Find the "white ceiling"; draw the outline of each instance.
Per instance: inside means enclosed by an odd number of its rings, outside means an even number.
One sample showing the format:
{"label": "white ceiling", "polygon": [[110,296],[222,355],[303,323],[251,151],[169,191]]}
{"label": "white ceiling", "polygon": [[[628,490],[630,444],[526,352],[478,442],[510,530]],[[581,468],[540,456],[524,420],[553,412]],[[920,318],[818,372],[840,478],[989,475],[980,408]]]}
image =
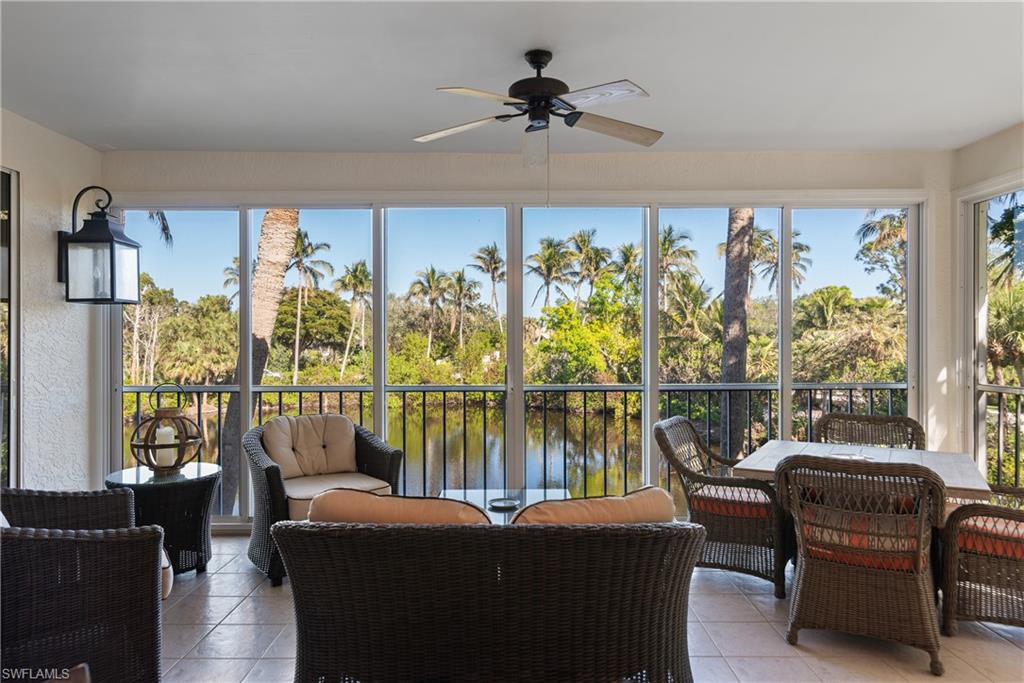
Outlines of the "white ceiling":
{"label": "white ceiling", "polygon": [[[17,3],[2,3],[2,106],[99,149],[222,150],[511,152],[521,149],[522,123],[496,124],[423,146],[410,140],[417,134],[502,112],[498,104],[435,92],[434,87],[463,85],[498,91],[530,73],[520,54],[530,47],[550,48],[556,55],[548,73],[576,88],[627,77],[649,90],[652,98],[603,107],[599,113],[666,131],[654,150],[943,149],[958,147],[1024,119],[1023,3],[908,4],[444,3]],[[638,149],[628,144],[557,124],[550,135],[553,151],[617,151]]]}

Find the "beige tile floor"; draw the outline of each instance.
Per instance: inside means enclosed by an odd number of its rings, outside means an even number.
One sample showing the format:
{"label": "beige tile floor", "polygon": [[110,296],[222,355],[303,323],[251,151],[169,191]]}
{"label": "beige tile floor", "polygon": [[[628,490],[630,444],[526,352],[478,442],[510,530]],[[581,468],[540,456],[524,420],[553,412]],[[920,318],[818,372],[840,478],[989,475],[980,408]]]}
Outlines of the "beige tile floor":
{"label": "beige tile floor", "polygon": [[[963,622],[957,638],[943,638],[941,655],[947,674],[939,680],[929,674],[927,653],[901,645],[825,631],[801,630],[799,646],[791,647],[784,640],[789,602],[774,599],[770,583],[720,570],[697,569],[692,583],[689,637],[691,662],[695,681],[742,681],[798,683],[804,681],[882,681],[941,680],[947,682],[1024,681],[1024,628]],[[164,604],[164,680],[218,683],[293,680],[295,632],[289,584],[275,588],[252,567],[245,555],[247,537],[215,536],[213,557],[204,576],[189,572],[178,576],[171,596]]]}

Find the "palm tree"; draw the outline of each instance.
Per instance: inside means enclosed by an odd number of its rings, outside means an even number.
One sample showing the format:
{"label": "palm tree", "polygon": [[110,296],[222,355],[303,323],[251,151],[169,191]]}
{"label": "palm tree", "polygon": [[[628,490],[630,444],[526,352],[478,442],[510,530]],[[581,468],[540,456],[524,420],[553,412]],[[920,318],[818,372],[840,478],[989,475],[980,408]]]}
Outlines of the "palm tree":
{"label": "palm tree", "polygon": [[[725,254],[725,279],[723,295],[723,336],[722,381],[726,383],[742,383],[746,381],[748,332],[747,321],[750,302],[750,282],[754,228],[754,208],[730,208]],[[744,434],[744,407],[740,401],[726,401],[723,394],[723,409],[721,414],[728,417],[722,431],[722,452],[730,458],[738,457],[742,449]]]}
{"label": "palm tree", "polygon": [[799,300],[800,318],[799,323],[809,328],[820,329],[832,329],[836,324],[839,314],[851,308],[855,303],[849,287],[843,286],[826,286],[815,290]]}
{"label": "palm tree", "polygon": [[642,281],[643,268],[642,263],[642,251],[638,245],[631,243],[626,243],[618,247],[616,260],[611,265],[612,270],[622,278],[623,284],[627,287],[639,286]]}
{"label": "palm tree", "polygon": [[542,280],[542,284],[538,289],[533,300],[534,305],[542,290],[544,293],[544,308],[549,307],[552,286],[559,293],[568,298],[561,286],[570,284],[572,280],[572,255],[565,242],[551,237],[545,237],[540,240],[538,251],[528,257],[527,272],[534,275]]}
{"label": "palm tree", "polygon": [[[696,250],[686,245],[691,238],[688,232],[675,229],[673,225],[669,224],[659,230],[659,278],[664,278],[670,270],[682,270],[688,272],[696,272],[693,263],[697,255]],[[667,296],[663,285],[659,292],[659,306],[661,310],[665,311]]]}
{"label": "palm tree", "polygon": [[692,341],[708,341],[708,306],[710,298],[710,288],[687,273],[675,271],[669,273],[668,303],[665,320],[668,324],[670,334],[664,335],[666,339],[676,338]]}
{"label": "palm tree", "polygon": [[[777,237],[774,231],[755,225],[752,246],[752,266],[760,277],[769,281],[769,288],[774,289],[778,279],[780,262],[778,257],[779,245]],[[811,246],[796,239],[801,233],[795,229],[792,234],[793,240],[791,246],[791,280],[794,287],[797,291],[805,280],[808,269],[814,263],[805,255],[810,252]],[[725,256],[726,242],[718,244],[718,253],[720,257]]]}
{"label": "palm tree", "polygon": [[173,245],[173,236],[169,221],[164,211],[148,211],[148,220],[158,226],[161,240],[169,247]]}
{"label": "palm tree", "polygon": [[575,305],[578,309],[580,302],[580,294],[584,281],[589,285],[588,298],[593,294],[594,284],[597,278],[607,270],[611,257],[611,252],[608,248],[595,246],[596,229],[585,230],[581,229],[572,234],[569,239],[575,264],[574,275],[578,278],[576,284]]}
{"label": "palm tree", "polygon": [[345,266],[343,275],[333,282],[333,290],[339,294],[344,291],[350,293],[350,329],[347,339],[340,371],[340,377],[339,381],[343,382],[355,329],[355,314],[358,310],[360,323],[360,347],[365,351],[365,313],[369,295],[372,293],[372,277],[365,260],[360,260],[350,266]]}
{"label": "palm tree", "polygon": [[1015,192],[1008,200],[1009,204],[1003,211],[998,220],[989,217],[989,255],[988,268],[992,285],[1001,288],[1011,288],[1024,272],[1024,249],[1021,245],[1021,235],[1024,228],[1021,224],[1024,205],[1014,203]]}
{"label": "palm tree", "polygon": [[300,353],[300,343],[302,304],[307,295],[305,290],[318,288],[321,280],[325,277],[333,274],[333,266],[325,260],[313,258],[319,253],[330,250],[330,244],[323,242],[314,243],[310,241],[308,233],[300,229],[296,233],[292,255],[287,265],[286,272],[292,270],[296,271],[298,277],[296,321],[293,356],[293,368],[292,385],[297,384]]}
{"label": "palm tree", "polygon": [[[275,208],[264,211],[260,229],[256,263],[252,278],[251,355],[251,378],[253,386],[261,384],[269,355],[270,346],[284,284],[285,275],[295,243],[299,222],[299,208]],[[234,504],[238,488],[241,457],[239,428],[251,422],[252,416],[243,416],[241,412],[241,394],[237,392],[230,395],[226,412],[223,443],[221,501],[227,510]],[[235,377],[241,377],[241,370],[236,368]]]}
{"label": "palm tree", "polygon": [[425,270],[417,272],[415,280],[411,283],[408,294],[409,298],[416,298],[426,303],[428,308],[428,342],[426,352],[427,358],[431,358],[431,352],[436,315],[440,306],[448,295],[450,279],[447,274],[431,265]]}
{"label": "palm tree", "polygon": [[497,292],[497,284],[506,280],[505,262],[501,255],[500,249],[495,241],[490,244],[480,248],[473,256],[474,262],[469,266],[488,275],[491,282],[491,303],[496,318],[499,324],[499,333],[504,334],[502,318],[500,314]]}
{"label": "palm tree", "polygon": [[449,300],[452,311],[450,328],[449,332],[453,333],[457,322],[458,329],[459,349],[464,348],[464,329],[465,307],[474,302],[479,298],[478,294],[479,282],[466,277],[465,269],[452,273],[449,277]]}
{"label": "palm tree", "polygon": [[856,235],[862,245],[869,244],[869,250],[879,250],[902,244],[906,239],[906,231],[907,209],[900,209],[894,212],[881,213],[881,209],[871,209],[866,213],[865,220],[857,230]]}

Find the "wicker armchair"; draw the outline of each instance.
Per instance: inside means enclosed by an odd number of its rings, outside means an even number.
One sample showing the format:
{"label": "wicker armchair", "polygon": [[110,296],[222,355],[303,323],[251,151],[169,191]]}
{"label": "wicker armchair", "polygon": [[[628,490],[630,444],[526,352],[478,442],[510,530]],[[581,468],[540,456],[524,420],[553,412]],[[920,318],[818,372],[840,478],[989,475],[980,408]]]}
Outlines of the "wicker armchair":
{"label": "wicker armchair", "polygon": [[294,596],[297,633],[296,681],[623,681],[692,681],[687,649],[687,603],[691,574],[706,532],[691,524],[454,526],[382,525],[282,522],[272,529],[288,570]]}
{"label": "wicker armchair", "polygon": [[[269,577],[273,585],[281,585],[285,573],[285,569],[270,532],[272,524],[289,519],[289,507],[280,468],[265,451],[262,440],[263,430],[261,426],[250,430],[243,436],[243,447],[248,459],[254,495],[254,509],[248,556],[255,566]],[[400,450],[392,448],[371,432],[361,426],[355,425],[356,462],[360,472],[390,484],[392,492],[397,492],[403,455]]]}
{"label": "wicker armchair", "polygon": [[940,522],[946,493],[942,480],[934,472],[918,465],[858,462],[809,456],[792,456],[783,460],[776,469],[777,486],[783,505],[792,513],[797,531],[798,555],[787,641],[795,646],[801,628],[821,628],[895,641],[929,652],[932,674],[941,675],[944,669],[939,658],[939,635],[934,583],[929,563],[932,528]]}
{"label": "wicker armchair", "polygon": [[129,490],[82,492],[56,492],[4,489],[0,493],[0,508],[12,527],[2,529],[0,563],[2,602],[2,659],[5,670],[70,669],[83,662],[88,664],[94,682],[149,682],[159,680],[161,645],[161,580],[160,576],[162,531],[159,526],[134,527],[133,495]]}
{"label": "wicker armchair", "polygon": [[948,516],[943,532],[944,571],[943,576],[943,632],[951,636],[958,632],[957,620],[979,620],[1024,626],[1024,488],[992,486],[993,494],[991,504],[969,504],[956,509]]}
{"label": "wicker armchair", "polygon": [[749,574],[774,582],[776,598],[785,598],[785,568],[795,549],[792,526],[782,508],[771,484],[756,480],[731,476],[731,467],[739,461],[725,459],[713,453],[704,443],[691,422],[681,417],[673,417],[654,424],[654,434],[663,455],[681,482],[689,510],[690,520],[707,528],[707,538],[698,566],[720,568]]}
{"label": "wicker armchair", "polygon": [[830,413],[820,418],[814,425],[814,440],[823,443],[850,444],[922,450],[926,450],[926,436],[920,423],[910,417],[894,416],[860,415],[845,413]]}

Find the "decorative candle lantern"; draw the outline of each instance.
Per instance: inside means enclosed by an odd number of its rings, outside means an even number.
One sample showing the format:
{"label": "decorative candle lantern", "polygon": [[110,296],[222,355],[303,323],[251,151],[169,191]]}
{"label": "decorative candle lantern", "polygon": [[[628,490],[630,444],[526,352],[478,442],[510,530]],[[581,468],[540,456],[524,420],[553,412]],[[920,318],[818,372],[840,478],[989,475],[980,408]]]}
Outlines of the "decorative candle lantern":
{"label": "decorative candle lantern", "polygon": [[172,383],[164,383],[154,388],[148,396],[153,415],[143,419],[133,432],[130,441],[130,449],[136,461],[158,473],[170,473],[178,471],[186,464],[199,456],[204,442],[199,424],[184,415],[180,407],[153,407],[153,399],[161,386],[176,386],[181,393],[186,393],[182,386]]}

